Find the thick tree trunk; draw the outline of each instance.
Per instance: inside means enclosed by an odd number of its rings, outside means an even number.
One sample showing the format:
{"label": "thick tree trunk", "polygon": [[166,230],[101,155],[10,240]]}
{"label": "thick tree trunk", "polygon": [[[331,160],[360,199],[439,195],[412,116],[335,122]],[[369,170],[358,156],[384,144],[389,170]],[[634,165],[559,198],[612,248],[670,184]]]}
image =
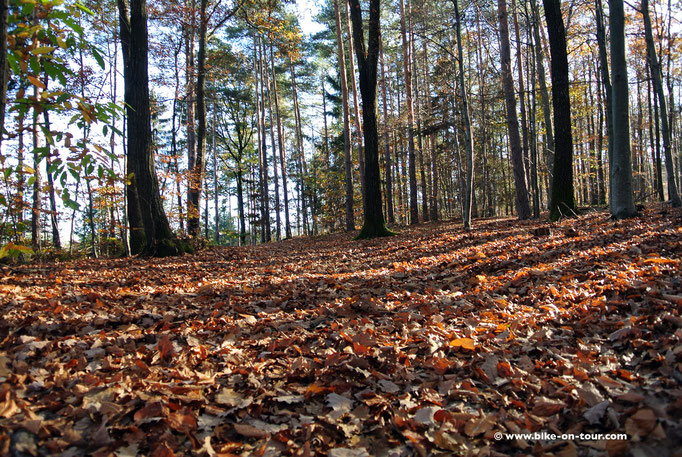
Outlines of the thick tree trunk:
{"label": "thick tree trunk", "polygon": [[132,180],[135,184],[145,240],[144,250],[147,254],[164,256],[179,254],[179,249],[165,214],[159,192],[158,180],[155,172],[150,113],[148,62],[147,10],[145,0],[133,0],[130,4],[130,18],[127,17],[127,0],[118,0],[121,23],[121,37],[128,39],[126,46],[128,50],[125,60],[125,100],[127,107],[128,152],[133,176]]}
{"label": "thick tree trunk", "polygon": [[519,219],[527,219],[531,217],[523,160],[523,154],[519,132],[519,125],[516,110],[516,101],[511,66],[508,20],[506,0],[498,0],[498,12],[500,28],[500,55],[502,70],[502,81],[505,98],[507,124],[516,192],[516,206]]}
{"label": "thick tree trunk", "polygon": [[[135,157],[132,156],[129,146],[130,142],[130,132],[127,127],[130,123],[128,116],[129,107],[126,110],[126,122],[124,126],[128,137],[128,145],[124,146],[126,153],[125,165],[126,173],[126,205],[128,224],[130,228],[130,250],[133,255],[140,254],[144,251],[146,242],[138,196],[138,192],[134,167]],[[130,12],[129,4],[128,0],[117,0],[119,16],[119,27],[123,60],[123,66],[124,82],[126,86],[125,95],[124,95],[126,103],[129,103],[127,98],[132,96],[128,93],[133,89],[126,87],[132,83],[131,56],[131,35]]]}
{"label": "thick tree trunk", "polygon": [[612,110],[613,122],[613,149],[610,173],[611,187],[610,205],[612,215],[616,218],[634,217],[637,213],[634,203],[632,181],[632,162],[630,140],[629,99],[624,22],[623,0],[610,0],[611,57],[613,88]]}
{"label": "thick tree trunk", "polygon": [[351,231],[355,229],[353,205],[352,155],[351,154],[351,146],[349,116],[347,76],[345,62],[345,57],[338,0],[334,0],[335,18],[335,26],[337,38],[337,57],[341,82],[343,113],[344,156],[345,178],[345,227],[347,231]]}
{"label": "thick tree trunk", "polygon": [[362,14],[359,0],[349,0],[355,50],[359,66],[360,82],[360,90],[362,95],[364,136],[365,142],[365,193],[363,197],[364,215],[364,224],[358,238],[369,238],[392,235],[386,228],[383,213],[380,183],[380,175],[377,126],[376,117],[377,85],[377,71],[380,42],[380,0],[370,0],[369,9],[368,42],[365,48]]}
{"label": "thick tree trunk", "polygon": [[649,0],[642,0],[641,5],[642,13],[644,21],[645,37],[647,46],[647,53],[652,79],[653,86],[656,93],[659,108],[661,132],[663,139],[663,148],[667,175],[668,195],[673,207],[678,207],[682,206],[682,201],[679,194],[675,179],[669,120],[664,91],[663,92],[662,75],[660,65],[654,43],[651,22],[649,14]]}
{"label": "thick tree trunk", "polygon": [[573,142],[572,138],[568,64],[565,30],[560,5],[560,0],[543,0],[549,37],[551,57],[551,73],[553,85],[552,96],[554,115],[555,141],[555,154],[553,168],[553,180],[550,192],[550,220],[556,220],[563,216],[570,216],[575,215],[575,206],[573,178]]}

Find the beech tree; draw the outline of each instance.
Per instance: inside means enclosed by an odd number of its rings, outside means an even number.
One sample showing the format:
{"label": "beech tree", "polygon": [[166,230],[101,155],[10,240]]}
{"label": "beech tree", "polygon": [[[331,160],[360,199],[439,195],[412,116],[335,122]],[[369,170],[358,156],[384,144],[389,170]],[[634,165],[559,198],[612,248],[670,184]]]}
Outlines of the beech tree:
{"label": "beech tree", "polygon": [[370,238],[393,235],[386,227],[383,214],[380,177],[378,135],[376,113],[377,89],[377,72],[380,47],[380,0],[370,0],[369,7],[368,38],[367,45],[365,43],[362,13],[359,0],[348,0],[349,4],[353,30],[353,41],[359,68],[359,82],[362,99],[365,148],[365,190],[363,194],[364,224],[357,238]]}
{"label": "beech tree", "polygon": [[609,0],[609,19],[611,35],[610,47],[611,53],[612,96],[613,148],[610,166],[611,194],[610,199],[611,214],[617,218],[634,217],[637,213],[634,203],[632,180],[632,166],[630,136],[629,98],[626,53],[625,46],[624,13],[623,0]]}
{"label": "beech tree", "polygon": [[573,179],[573,143],[571,121],[571,102],[569,92],[569,72],[566,39],[566,33],[562,16],[560,0],[543,0],[549,38],[551,57],[552,96],[554,116],[555,142],[554,148],[553,179],[550,191],[550,220],[556,220],[563,216],[571,216],[576,214]]}
{"label": "beech tree", "polygon": [[516,108],[516,99],[511,67],[511,59],[509,37],[508,18],[506,0],[498,0],[498,11],[500,30],[500,57],[502,69],[502,82],[505,99],[507,124],[516,192],[516,206],[519,219],[527,219],[531,217],[531,211],[528,196],[523,160],[523,154],[519,132],[519,126]]}
{"label": "beech tree", "polygon": [[128,139],[128,155],[127,160],[131,174],[127,195],[128,215],[131,226],[131,248],[134,253],[142,253],[161,256],[178,254],[182,251],[168,223],[159,192],[158,179],[155,171],[150,112],[148,64],[148,40],[146,0],[118,0],[121,42],[123,52],[125,93]]}

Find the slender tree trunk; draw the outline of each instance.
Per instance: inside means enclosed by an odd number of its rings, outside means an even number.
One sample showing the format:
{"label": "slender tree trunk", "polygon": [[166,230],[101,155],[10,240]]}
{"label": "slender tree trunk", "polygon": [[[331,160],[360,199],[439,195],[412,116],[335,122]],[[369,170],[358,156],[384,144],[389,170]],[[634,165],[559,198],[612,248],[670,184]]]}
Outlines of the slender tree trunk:
{"label": "slender tree trunk", "polygon": [[[39,136],[38,135],[38,110],[34,107],[32,128],[33,146],[33,166],[34,172],[33,195],[32,209],[31,228],[31,240],[32,246],[35,251],[40,251],[42,247],[42,226],[41,222],[42,210],[42,194],[41,190],[42,186],[42,177],[40,171]],[[34,87],[34,95],[37,99],[38,95],[37,88]]]}
{"label": "slender tree trunk", "polygon": [[669,120],[666,104],[665,95],[663,91],[662,76],[660,65],[654,43],[651,22],[649,14],[649,0],[642,0],[641,6],[644,24],[648,60],[651,72],[653,86],[656,93],[659,106],[661,132],[663,139],[663,147],[667,176],[668,190],[669,198],[673,207],[680,207],[682,204],[675,179],[671,141]]}
{"label": "slender tree trunk", "polygon": [[[50,140],[46,138],[46,173],[48,185],[48,193],[50,208],[50,218],[52,241],[53,244],[56,249],[61,249],[61,245],[57,215],[56,199],[53,175],[51,168],[52,164],[52,152]],[[49,115],[49,110],[44,110],[43,115],[46,131],[51,133],[51,125]],[[48,78],[46,76],[43,82],[47,89],[48,83]]]}
{"label": "slender tree trunk", "polygon": [[244,172],[241,167],[240,163],[237,170],[237,198],[240,228],[239,231],[240,246],[244,246],[246,243],[246,225],[245,220],[244,201],[243,178],[243,174]]}
{"label": "slender tree trunk", "polygon": [[[281,213],[279,187],[278,155],[275,139],[275,118],[272,107],[273,89],[273,84],[272,79],[275,76],[268,73],[269,69],[264,66],[263,70],[264,74],[263,84],[267,89],[268,116],[269,124],[270,140],[272,152],[273,176],[273,183],[275,191],[275,209],[276,240],[281,240]],[[263,59],[264,65],[266,60],[265,49],[265,45],[263,42]]]}
{"label": "slender tree trunk", "polygon": [[627,71],[626,50],[624,27],[624,21],[623,0],[610,0],[611,52],[613,91],[613,154],[610,173],[611,185],[611,212],[614,217],[619,218],[631,217],[637,214],[634,203],[632,181],[632,161],[630,145],[629,95]]}
{"label": "slender tree trunk", "polygon": [[285,138],[281,120],[279,98],[278,92],[272,41],[270,43],[270,61],[272,77],[272,91],[275,107],[275,115],[277,126],[277,132],[279,152],[279,156],[281,168],[282,187],[285,219],[285,236],[288,240],[292,235],[291,230],[289,208],[289,202],[287,184],[287,168],[284,145]]}
{"label": "slender tree trunk", "polygon": [[[431,155],[429,160],[431,168],[431,189],[430,220],[435,221],[439,221],[438,201],[439,197],[438,192],[439,183],[438,170],[438,149],[435,144],[435,133],[430,133],[428,138]],[[433,117],[433,109],[431,97],[430,76],[429,70],[428,49],[425,39],[422,43],[424,63],[424,79],[426,103],[427,115],[430,122]]]}
{"label": "slender tree trunk", "polygon": [[517,44],[516,54],[516,58],[518,70],[519,84],[519,102],[521,118],[522,148],[523,146],[524,167],[526,174],[526,182],[531,183],[530,148],[529,141],[528,124],[526,106],[526,94],[523,70],[524,67],[522,55],[522,46],[520,36],[520,30],[518,20],[518,5],[516,0],[513,0],[513,17],[515,36]]}
{"label": "slender tree trunk", "polygon": [[412,73],[410,64],[412,60],[410,54],[411,47],[406,25],[407,15],[404,4],[404,0],[399,0],[400,10],[400,27],[402,40],[403,68],[405,79],[406,102],[407,118],[408,164],[408,175],[410,202],[410,224],[419,224],[418,198],[415,156],[414,127],[414,109],[412,87]]}
{"label": "slender tree trunk", "polygon": [[602,82],[604,91],[606,120],[608,143],[608,150],[607,155],[609,166],[609,184],[608,189],[609,207],[612,211],[612,201],[613,187],[612,189],[613,180],[611,179],[613,166],[613,141],[614,137],[613,104],[612,86],[609,71],[609,64],[606,45],[606,36],[602,0],[595,0],[596,22],[597,28],[596,32],[599,52],[600,72],[602,76]]}
{"label": "slender tree trunk", "polygon": [[361,121],[361,116],[358,98],[358,86],[356,78],[356,73],[354,51],[354,47],[352,37],[350,12],[348,3],[345,1],[345,7],[347,20],[348,46],[350,73],[351,78],[350,91],[352,92],[354,113],[353,117],[355,125],[358,148],[358,160],[360,171],[361,188],[363,195],[365,191],[365,156],[363,142],[363,133]]}
{"label": "slender tree trunk", "polygon": [[394,209],[393,204],[393,192],[391,152],[389,137],[389,121],[388,114],[387,85],[385,71],[383,47],[383,39],[382,39],[380,51],[381,78],[382,92],[383,117],[384,125],[383,133],[384,149],[385,180],[386,184],[386,204],[388,223],[391,224],[395,223]]}
{"label": "slender tree trunk", "polygon": [[459,10],[459,0],[453,0],[455,11],[458,64],[458,79],[461,102],[462,121],[464,129],[463,134],[466,153],[466,173],[464,193],[463,217],[463,225],[466,230],[471,229],[472,225],[471,220],[473,192],[473,172],[474,162],[470,115],[469,113],[467,89],[465,83],[463,61],[463,52],[461,28],[461,16]]}
{"label": "slender tree trunk", "polygon": [[523,160],[523,154],[519,132],[518,118],[516,112],[516,103],[514,86],[511,67],[508,20],[506,0],[498,0],[498,12],[500,28],[500,56],[502,68],[502,82],[505,98],[507,124],[516,191],[516,205],[519,219],[527,219],[531,217]]}
{"label": "slender tree trunk", "polygon": [[25,113],[19,113],[18,118],[17,125],[18,145],[17,152],[18,168],[17,166],[18,174],[17,193],[18,221],[20,224],[24,222],[24,211],[25,203],[24,199],[25,189],[24,162],[24,143]]}
{"label": "slender tree trunk", "polygon": [[188,234],[195,237],[199,235],[199,225],[200,203],[205,170],[206,140],[207,135],[206,118],[205,86],[206,70],[206,48],[208,21],[206,8],[209,0],[200,0],[199,37],[199,46],[197,60],[196,109],[197,121],[196,139],[197,143],[195,159],[189,172],[188,201],[187,211],[188,215]]}
{"label": "slender tree trunk", "polygon": [[657,96],[651,85],[650,70],[647,66],[647,71],[649,76],[648,81],[649,118],[650,136],[652,151],[654,185],[655,191],[660,201],[664,201],[665,197],[663,188],[662,167],[660,152],[660,136],[659,113]]}
{"label": "slender tree trunk", "polygon": [[549,178],[549,187],[551,188],[552,184],[553,162],[554,149],[555,149],[553,128],[551,116],[550,99],[546,79],[544,64],[544,55],[542,49],[540,34],[541,23],[536,0],[530,0],[533,18],[532,24],[533,34],[533,46],[535,51],[536,63],[543,113],[545,133],[545,162]]}
{"label": "slender tree trunk", "polygon": [[345,227],[347,231],[351,231],[355,229],[353,205],[352,157],[351,152],[351,144],[349,118],[348,95],[347,76],[345,64],[345,56],[343,42],[343,35],[341,29],[341,24],[338,0],[334,0],[335,18],[335,24],[337,39],[337,57],[341,82],[342,95],[343,115],[344,155],[345,177]]}
{"label": "slender tree trunk", "polygon": [[9,0],[0,0],[0,146],[1,146],[4,138],[5,128],[4,129],[7,98],[7,89],[9,76],[9,72],[7,46],[8,4]]}
{"label": "slender tree trunk", "polygon": [[[186,83],[186,96],[187,160],[188,165],[187,172],[187,214],[188,234],[192,236],[190,225],[190,219],[193,217],[196,222],[198,231],[198,208],[190,203],[194,195],[191,187],[194,179],[193,174],[195,170],[197,141],[196,132],[197,127],[196,122],[196,79],[195,56],[196,20],[196,0],[187,0],[188,25],[185,31],[185,44],[186,66],[185,73]],[[194,216],[190,215],[190,211],[195,211]]]}

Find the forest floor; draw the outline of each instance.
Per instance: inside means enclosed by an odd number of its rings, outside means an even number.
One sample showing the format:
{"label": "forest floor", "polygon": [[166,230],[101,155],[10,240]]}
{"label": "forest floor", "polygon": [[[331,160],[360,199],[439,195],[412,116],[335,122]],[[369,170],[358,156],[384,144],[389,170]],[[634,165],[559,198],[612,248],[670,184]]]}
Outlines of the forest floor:
{"label": "forest floor", "polygon": [[[640,218],[616,222],[600,211],[554,224],[506,219],[477,220],[473,230],[465,233],[458,223],[429,223],[401,230],[396,237],[355,242],[350,234],[291,240],[254,247],[214,248],[196,255],[162,259],[108,259],[2,267],[0,284],[0,455],[29,456],[59,454],[66,456],[283,455],[344,457],[434,455],[636,456],[668,457],[682,455],[682,213],[659,206],[647,208]],[[515,433],[538,433],[534,436],[510,437]],[[628,434],[615,440],[605,434]]]}

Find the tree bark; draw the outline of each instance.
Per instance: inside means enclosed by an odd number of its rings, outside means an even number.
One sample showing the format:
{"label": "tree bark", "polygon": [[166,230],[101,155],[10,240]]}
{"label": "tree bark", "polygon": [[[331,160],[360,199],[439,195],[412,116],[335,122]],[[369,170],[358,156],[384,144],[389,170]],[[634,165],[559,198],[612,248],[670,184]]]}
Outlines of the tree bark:
{"label": "tree bark", "polygon": [[605,103],[603,110],[605,112],[608,143],[607,144],[607,155],[609,166],[608,193],[609,203],[609,208],[612,209],[611,206],[612,201],[611,196],[613,194],[611,174],[613,163],[613,140],[614,136],[613,121],[613,103],[612,86],[609,71],[609,65],[606,44],[606,36],[602,0],[595,0],[596,22],[596,32],[599,52],[600,72],[602,79]]}
{"label": "tree bark", "polygon": [[289,204],[287,184],[287,168],[284,144],[285,138],[281,119],[279,98],[277,86],[274,57],[272,41],[270,43],[270,61],[272,77],[272,91],[275,107],[275,114],[277,125],[277,131],[279,155],[281,170],[282,187],[285,218],[285,236],[288,240],[292,235],[290,221]]}
{"label": "tree bark", "polygon": [[506,0],[498,0],[498,12],[500,28],[500,55],[502,70],[502,82],[505,98],[507,124],[516,192],[516,206],[519,219],[523,220],[531,217],[523,160],[523,154],[519,132],[519,125],[516,110],[516,101],[511,66],[508,19]]}
{"label": "tree bark", "polygon": [[125,37],[128,41],[124,46],[128,49],[124,54],[125,101],[127,106],[128,153],[132,170],[132,177],[137,193],[137,201],[142,223],[145,243],[144,252],[151,255],[177,255],[180,251],[165,214],[159,192],[158,179],[155,172],[150,113],[148,65],[148,41],[146,0],[131,0],[128,18],[128,0],[118,0],[122,43]]}
{"label": "tree bark", "polygon": [[550,189],[552,185],[553,161],[554,150],[555,146],[554,141],[554,135],[551,114],[549,93],[547,87],[546,77],[544,65],[544,56],[541,45],[540,30],[541,25],[536,0],[530,0],[533,18],[532,24],[533,34],[533,46],[535,51],[537,72],[540,89],[540,93],[543,110],[543,115],[545,131],[545,162],[549,179]]}
{"label": "tree bark", "polygon": [[337,57],[341,82],[343,113],[344,156],[345,176],[345,227],[347,231],[351,231],[355,229],[353,205],[353,190],[352,167],[351,144],[349,118],[348,92],[346,66],[345,65],[345,57],[338,0],[334,0],[335,18],[335,24],[337,39]]}
{"label": "tree bark", "polygon": [[632,181],[632,163],[630,139],[629,99],[624,22],[623,0],[610,0],[611,56],[611,68],[613,84],[612,89],[613,145],[612,160],[610,169],[611,191],[610,201],[611,213],[616,218],[634,217],[637,213],[634,203]]}
{"label": "tree bark", "polygon": [[208,0],[200,0],[199,34],[199,46],[197,58],[196,110],[197,122],[196,139],[197,143],[195,159],[189,172],[188,181],[188,197],[187,214],[189,235],[195,237],[199,236],[199,222],[200,202],[204,176],[207,131],[206,122],[205,84],[206,72],[206,48],[208,21],[207,10]]}
{"label": "tree bark", "polygon": [[645,37],[647,48],[647,53],[652,79],[653,86],[656,93],[659,108],[661,132],[663,139],[663,148],[667,175],[668,195],[673,207],[678,207],[682,206],[682,202],[676,185],[671,142],[670,127],[665,96],[663,89],[661,69],[654,43],[652,31],[651,20],[649,14],[649,0],[642,0],[641,5],[642,13],[644,21]]}
{"label": "tree bark", "polygon": [[387,89],[384,61],[383,44],[383,39],[382,39],[380,51],[380,57],[381,73],[383,117],[384,125],[383,133],[384,149],[385,183],[386,181],[386,201],[388,224],[395,223],[394,209],[393,204],[393,192],[391,151],[389,137]]}
{"label": "tree bark", "polygon": [[380,183],[380,177],[377,124],[376,119],[377,84],[377,71],[380,42],[380,0],[370,0],[369,7],[368,42],[365,48],[362,14],[359,0],[348,0],[350,8],[356,57],[358,61],[360,78],[360,86],[363,108],[363,119],[365,146],[365,178],[366,186],[363,198],[364,214],[364,224],[358,238],[369,238],[392,235],[386,228],[383,213]]}
{"label": "tree bark", "polygon": [[472,133],[471,132],[471,123],[468,105],[468,96],[464,78],[463,55],[463,51],[461,29],[461,17],[458,4],[460,0],[453,0],[455,12],[457,42],[458,68],[459,72],[458,79],[461,101],[462,119],[464,130],[463,134],[466,153],[466,171],[463,216],[463,228],[468,230],[472,228],[471,216],[472,212],[473,188],[473,171],[474,163]]}
{"label": "tree bark", "polygon": [[8,0],[0,0],[0,147],[3,141],[5,130],[4,126],[5,122],[5,117],[7,98],[7,90],[9,75],[9,69],[7,57],[7,42]]}
{"label": "tree bark", "polygon": [[406,26],[406,13],[404,4],[404,0],[399,0],[400,10],[400,27],[402,40],[403,68],[405,79],[407,122],[408,160],[408,174],[410,209],[410,224],[414,225],[419,223],[418,197],[416,171],[414,133],[415,129],[414,124],[414,109],[412,89],[412,82],[411,59],[410,52],[411,48]]}
{"label": "tree bark", "polygon": [[552,96],[554,115],[555,141],[555,152],[553,168],[553,180],[550,192],[550,220],[556,220],[563,216],[570,216],[575,215],[575,205],[573,177],[573,144],[571,126],[571,112],[570,107],[568,61],[566,43],[566,37],[560,4],[560,0],[543,0],[549,37],[551,58]]}
{"label": "tree bark", "polygon": [[347,20],[348,46],[349,61],[350,85],[349,89],[352,94],[354,113],[353,119],[355,124],[358,148],[358,160],[360,171],[361,190],[364,195],[365,189],[365,157],[363,141],[363,133],[361,120],[361,116],[358,98],[358,86],[356,78],[356,73],[354,51],[351,26],[350,12],[348,3],[346,1],[345,6]]}

